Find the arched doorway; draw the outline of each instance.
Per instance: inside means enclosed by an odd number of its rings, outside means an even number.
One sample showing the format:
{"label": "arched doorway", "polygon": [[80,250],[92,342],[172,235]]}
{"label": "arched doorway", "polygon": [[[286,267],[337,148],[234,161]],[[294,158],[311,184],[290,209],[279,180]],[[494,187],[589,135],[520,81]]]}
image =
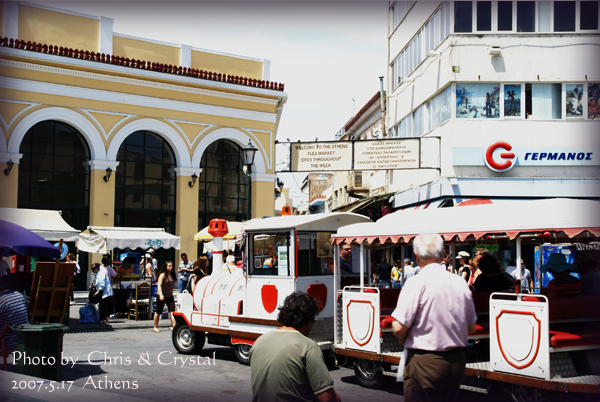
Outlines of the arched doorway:
{"label": "arched doorway", "polygon": [[[176,179],[171,170],[177,165],[173,151],[167,141],[153,132],[142,130],[131,134],[124,140],[119,149],[117,155],[118,166],[116,170],[115,195],[115,226],[124,227],[145,227],[164,228],[168,233],[175,234],[175,216]],[[156,256],[160,263],[166,260],[174,260],[175,250],[168,250],[158,249]]]}
{"label": "arched doorway", "polygon": [[[89,151],[88,146],[83,137],[76,129],[63,122],[50,120],[40,122],[31,127],[24,136],[18,151],[24,155],[19,163],[18,198],[17,208],[45,209],[60,210],[65,221],[73,227],[79,230],[85,230],[89,223],[89,172],[84,164],[89,158]],[[85,274],[75,277],[74,282],[77,289],[85,289],[86,283]],[[88,265],[86,252],[78,256],[83,273]],[[75,243],[68,243],[69,251],[76,253]]]}
{"label": "arched doorway", "polygon": [[198,225],[200,229],[208,225],[211,219],[218,218],[234,221],[243,221],[247,219],[248,203],[249,196],[247,182],[242,170],[244,163],[240,145],[228,140],[217,140],[207,147],[202,157],[200,164],[202,172],[198,180],[199,192],[199,202]]}

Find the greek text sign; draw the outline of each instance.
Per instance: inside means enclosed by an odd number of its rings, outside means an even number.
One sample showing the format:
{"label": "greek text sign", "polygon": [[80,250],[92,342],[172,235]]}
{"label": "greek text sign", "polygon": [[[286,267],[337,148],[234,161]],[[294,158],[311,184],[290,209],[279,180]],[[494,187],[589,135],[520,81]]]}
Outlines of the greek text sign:
{"label": "greek text sign", "polygon": [[420,143],[419,139],[405,139],[401,140],[345,141],[305,143],[291,143],[291,171],[342,171],[365,170],[412,169],[419,168],[419,157]]}
{"label": "greek text sign", "polygon": [[411,140],[386,140],[364,141],[356,141],[354,144],[354,170],[380,170],[415,169],[419,167],[419,139]]}

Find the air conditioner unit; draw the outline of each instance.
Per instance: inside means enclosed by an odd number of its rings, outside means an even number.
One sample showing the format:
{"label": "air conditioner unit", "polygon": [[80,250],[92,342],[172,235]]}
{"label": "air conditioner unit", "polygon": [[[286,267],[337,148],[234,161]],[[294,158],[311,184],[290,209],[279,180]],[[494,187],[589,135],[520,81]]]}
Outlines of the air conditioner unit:
{"label": "air conditioner unit", "polygon": [[489,55],[493,56],[497,56],[501,55],[501,49],[500,45],[492,45],[488,48],[489,52]]}

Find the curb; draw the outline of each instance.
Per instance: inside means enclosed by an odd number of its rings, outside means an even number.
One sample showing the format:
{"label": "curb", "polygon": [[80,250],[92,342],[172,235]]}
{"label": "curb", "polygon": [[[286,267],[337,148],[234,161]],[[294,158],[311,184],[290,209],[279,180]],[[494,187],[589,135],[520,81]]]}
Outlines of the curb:
{"label": "curb", "polygon": [[[110,332],[124,330],[146,330],[151,331],[153,327],[152,325],[148,326],[137,325],[119,326],[120,325],[113,326],[109,324],[75,324],[73,325],[68,325],[69,329],[64,332],[66,334],[80,333],[93,332]],[[162,332],[171,331],[168,326],[159,325],[158,329]]]}

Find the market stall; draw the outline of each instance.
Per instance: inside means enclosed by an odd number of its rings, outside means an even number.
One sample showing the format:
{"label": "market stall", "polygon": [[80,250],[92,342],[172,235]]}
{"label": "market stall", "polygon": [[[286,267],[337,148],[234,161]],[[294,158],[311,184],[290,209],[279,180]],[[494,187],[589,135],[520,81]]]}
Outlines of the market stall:
{"label": "market stall", "polygon": [[[125,250],[126,249],[145,249],[143,250],[163,248],[167,249],[171,248],[180,249],[180,237],[168,233],[162,228],[144,228],[110,227],[88,226],[87,229],[79,234],[78,249],[85,252],[105,254],[111,252],[115,249]],[[130,272],[122,272],[117,275],[114,292],[116,301],[116,313],[122,313],[127,312],[126,302],[140,277],[140,268],[138,267]]]}
{"label": "market stall", "polygon": [[0,219],[19,225],[31,231],[48,241],[58,241],[63,238],[63,242],[73,242],[78,240],[80,231],[70,226],[62,217],[59,211],[53,210],[49,210],[6,208],[0,208]]}

